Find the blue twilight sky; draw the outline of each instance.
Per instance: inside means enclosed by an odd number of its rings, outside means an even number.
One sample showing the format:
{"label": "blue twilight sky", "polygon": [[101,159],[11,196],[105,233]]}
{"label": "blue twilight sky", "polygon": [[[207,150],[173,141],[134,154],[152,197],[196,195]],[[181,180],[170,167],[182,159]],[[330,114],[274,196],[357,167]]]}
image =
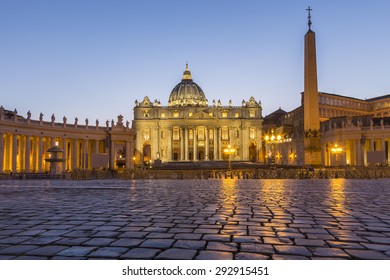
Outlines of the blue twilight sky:
{"label": "blue twilight sky", "polygon": [[193,1],[171,0],[0,0],[0,105],[12,110],[16,108],[23,117],[30,109],[34,120],[43,112],[45,121],[54,113],[58,122],[65,115],[71,123],[77,115],[82,125],[87,117],[92,124],[98,118],[101,124],[121,114],[128,120],[132,120],[134,101],[148,95],[152,100],[158,99],[166,106],[171,89],[180,81],[187,60],[195,82],[201,86],[210,103],[214,99],[221,99],[223,106],[232,98],[233,105],[240,105],[242,99],[248,100],[252,96],[262,102],[264,116],[281,107],[290,111],[300,105],[300,93],[303,89],[303,39],[307,29],[307,6],[312,6],[312,29],[316,32],[319,87],[320,91],[362,98],[369,98],[390,93],[390,1],[384,0],[365,1],[355,0],[199,0]]}

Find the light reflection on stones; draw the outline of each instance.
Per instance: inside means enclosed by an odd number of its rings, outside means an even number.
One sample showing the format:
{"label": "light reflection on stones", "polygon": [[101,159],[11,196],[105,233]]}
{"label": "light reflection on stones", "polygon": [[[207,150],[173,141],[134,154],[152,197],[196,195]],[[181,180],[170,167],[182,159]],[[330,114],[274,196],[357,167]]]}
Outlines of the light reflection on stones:
{"label": "light reflection on stones", "polygon": [[[138,180],[134,181],[114,180],[66,181],[0,181],[0,230],[18,230],[25,224],[25,234],[31,233],[30,238],[41,238],[41,230],[56,235],[56,240],[69,240],[64,230],[54,232],[58,226],[66,226],[66,232],[72,229],[72,236],[80,240],[89,239],[91,234],[113,234],[122,238],[149,239],[170,239],[181,240],[182,246],[198,245],[203,247],[212,242],[233,242],[232,247],[257,249],[253,244],[265,244],[271,249],[279,245],[291,245],[311,247],[344,248],[346,253],[349,248],[375,248],[375,252],[390,253],[387,247],[379,244],[390,244],[390,195],[389,180],[314,180],[261,180],[251,179],[245,180],[233,179],[213,180]],[[322,255],[322,250],[312,250],[313,254]],[[215,243],[213,248],[224,248]]]}

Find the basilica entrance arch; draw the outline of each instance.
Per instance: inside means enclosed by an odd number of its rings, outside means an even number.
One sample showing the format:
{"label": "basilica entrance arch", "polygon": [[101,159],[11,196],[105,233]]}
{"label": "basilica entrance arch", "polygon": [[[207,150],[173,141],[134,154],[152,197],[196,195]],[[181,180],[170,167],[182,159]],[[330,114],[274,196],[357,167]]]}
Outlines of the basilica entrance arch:
{"label": "basilica entrance arch", "polygon": [[249,159],[250,161],[255,162],[257,161],[257,146],[255,142],[251,142],[249,146]]}
{"label": "basilica entrance arch", "polygon": [[204,147],[198,147],[198,160],[203,161],[205,160],[205,152]]}

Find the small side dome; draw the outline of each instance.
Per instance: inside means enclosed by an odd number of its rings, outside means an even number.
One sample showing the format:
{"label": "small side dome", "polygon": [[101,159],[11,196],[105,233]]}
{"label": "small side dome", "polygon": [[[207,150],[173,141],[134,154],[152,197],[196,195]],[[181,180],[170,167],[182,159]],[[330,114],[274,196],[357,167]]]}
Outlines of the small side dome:
{"label": "small side dome", "polygon": [[203,91],[200,86],[193,82],[191,73],[188,68],[188,64],[186,64],[186,68],[184,72],[183,71],[182,81],[174,87],[169,97],[168,106],[207,106],[208,102]]}

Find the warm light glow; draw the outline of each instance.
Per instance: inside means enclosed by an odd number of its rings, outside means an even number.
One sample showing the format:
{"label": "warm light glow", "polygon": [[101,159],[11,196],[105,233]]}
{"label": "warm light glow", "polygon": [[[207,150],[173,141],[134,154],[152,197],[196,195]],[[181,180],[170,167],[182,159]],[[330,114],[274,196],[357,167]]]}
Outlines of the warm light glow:
{"label": "warm light glow", "polygon": [[344,150],[342,148],[337,145],[339,144],[335,144],[331,149],[331,152],[334,153],[340,153]]}
{"label": "warm light glow", "polygon": [[272,128],[271,132],[271,136],[267,135],[264,136],[265,141],[268,142],[282,142],[282,135],[278,134],[276,135],[275,136],[274,131]]}
{"label": "warm light glow", "polygon": [[236,150],[236,149],[231,147],[231,145],[228,145],[228,147],[224,149],[224,153],[229,154],[234,154]]}
{"label": "warm light glow", "polygon": [[59,142],[57,141],[55,141],[55,146],[59,147],[57,146],[59,146]]}

